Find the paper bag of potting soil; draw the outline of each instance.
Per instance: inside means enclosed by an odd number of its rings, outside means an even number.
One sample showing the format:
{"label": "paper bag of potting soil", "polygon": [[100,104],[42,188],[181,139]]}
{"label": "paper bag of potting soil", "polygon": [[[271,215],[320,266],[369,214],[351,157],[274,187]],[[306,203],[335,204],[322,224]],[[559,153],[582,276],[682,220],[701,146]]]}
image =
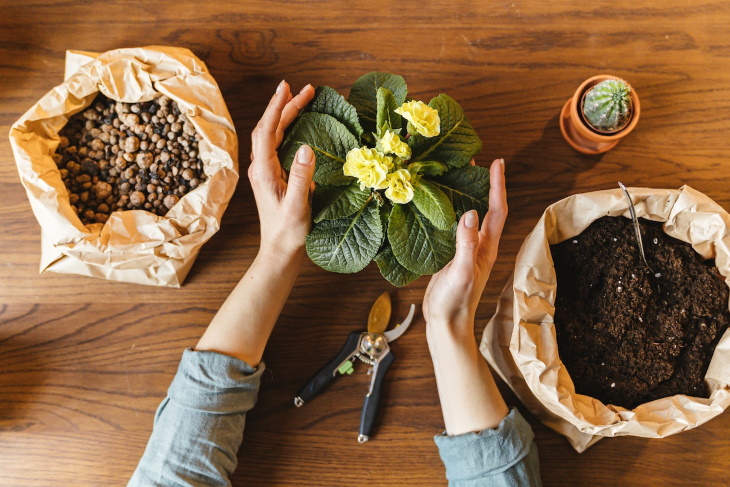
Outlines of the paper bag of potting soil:
{"label": "paper bag of potting soil", "polygon": [[[237,142],[234,126],[219,89],[203,62],[185,48],[155,47],[117,49],[102,54],[68,51],[66,60],[65,81],[47,94],[11,127],[10,139],[22,183],[26,189],[34,213],[41,226],[42,240],[40,271],[85,275],[141,284],[177,287],[181,285],[203,245],[219,228],[222,216],[234,191],[238,179]],[[83,224],[70,204],[69,195],[53,156],[61,140],[59,132],[71,116],[89,107],[99,92],[118,102],[139,103],[164,95],[175,101],[198,135],[198,158],[202,163],[205,181],[170,205],[170,210],[163,216],[140,210],[112,212],[106,222]]]}
{"label": "paper bag of potting soil", "polygon": [[[709,399],[677,395],[648,402],[629,410],[577,393],[568,372],[560,360],[553,320],[557,281],[549,246],[580,234],[594,221],[605,216],[630,217],[626,196],[618,189],[571,196],[548,207],[533,231],[526,239],[517,257],[514,274],[502,292],[496,312],[485,329],[480,349],[491,365],[514,391],[527,408],[547,426],[564,435],[578,452],[582,452],[601,438],[628,435],[660,438],[701,425],[723,412],[730,404],[730,330],[726,331],[716,347],[705,377],[710,393]],[[667,235],[691,244],[704,259],[713,259],[726,283],[730,286],[730,215],[705,195],[685,186],[677,190],[630,188],[638,217],[661,222]]]}

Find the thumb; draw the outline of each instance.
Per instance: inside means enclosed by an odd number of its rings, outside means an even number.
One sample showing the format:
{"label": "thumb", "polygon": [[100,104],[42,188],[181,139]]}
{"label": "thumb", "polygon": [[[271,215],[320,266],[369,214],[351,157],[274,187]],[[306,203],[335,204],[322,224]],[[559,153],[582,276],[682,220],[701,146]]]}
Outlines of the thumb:
{"label": "thumb", "polygon": [[456,237],[456,251],[452,266],[454,272],[459,278],[467,280],[473,279],[475,273],[476,261],[479,245],[479,238],[478,225],[479,219],[476,210],[470,210],[463,215],[459,222]]}
{"label": "thumb", "polygon": [[297,152],[292,163],[288,178],[287,189],[285,199],[285,204],[295,207],[300,207],[308,202],[312,179],[315,169],[315,157],[311,148],[307,145],[302,145]]}

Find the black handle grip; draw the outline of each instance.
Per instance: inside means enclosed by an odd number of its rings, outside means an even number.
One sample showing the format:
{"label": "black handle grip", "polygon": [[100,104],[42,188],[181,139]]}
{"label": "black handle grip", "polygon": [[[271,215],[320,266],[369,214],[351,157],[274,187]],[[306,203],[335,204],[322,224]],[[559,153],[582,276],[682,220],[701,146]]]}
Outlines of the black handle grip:
{"label": "black handle grip", "polygon": [[351,354],[355,351],[359,343],[361,332],[353,332],[349,334],[344,345],[336,357],[319,370],[302,389],[296,398],[302,402],[298,402],[295,398],[295,403],[299,406],[315,397],[318,394],[334,379],[335,373],[340,364]]}
{"label": "black handle grip", "polygon": [[382,388],[385,376],[389,368],[395,360],[395,355],[391,351],[380,359],[375,376],[372,380],[372,390],[366,395],[361,416],[360,431],[358,441],[361,443],[368,441],[378,410]]}

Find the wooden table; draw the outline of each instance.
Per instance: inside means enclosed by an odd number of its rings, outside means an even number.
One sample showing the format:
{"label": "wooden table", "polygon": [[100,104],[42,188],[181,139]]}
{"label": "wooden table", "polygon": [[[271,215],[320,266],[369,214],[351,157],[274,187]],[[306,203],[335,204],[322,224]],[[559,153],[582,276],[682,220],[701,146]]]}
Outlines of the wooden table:
{"label": "wooden table", "polygon": [[[411,95],[425,100],[443,91],[460,101],[484,142],[481,165],[501,156],[506,159],[510,212],[497,263],[478,312],[475,333],[480,336],[513,265],[518,248],[547,205],[570,194],[614,187],[619,179],[628,185],[676,188],[688,183],[730,210],[730,3],[715,0],[582,2],[506,1],[360,2],[225,0],[207,3],[192,1],[49,2],[32,0],[0,6],[0,132],[7,134],[11,123],[62,79],[65,49],[102,51],[125,46],[161,44],[189,47],[205,61],[221,87],[240,136],[240,152],[244,170],[250,149],[249,135],[279,80],[285,77],[296,89],[307,83],[330,85],[345,92],[358,76],[373,69],[398,72],[408,80]],[[193,344],[254,257],[258,242],[258,222],[248,181],[243,177],[217,235],[205,245],[183,289],[157,289],[64,275],[39,275],[40,232],[18,177],[6,135],[0,140],[0,485],[121,485],[130,477],[148,439],[155,410],[175,372],[183,348]],[[432,438],[443,426],[421,318],[394,348],[398,356],[387,383],[376,436],[365,446],[356,443],[359,414],[368,378],[363,373],[340,379],[326,394],[299,410],[291,400],[302,383],[338,349],[347,332],[362,327],[372,300],[384,290],[391,290],[397,316],[403,316],[410,303],[421,303],[427,277],[402,290],[390,289],[373,264],[358,275],[330,274],[307,262],[270,342],[259,404],[249,417],[233,485],[444,485],[444,470]],[[662,440],[631,438],[605,439],[579,456],[564,439],[527,415],[536,433],[544,485],[730,485],[730,414],[726,413],[697,429]],[[643,105],[638,129],[604,156],[583,156],[564,143],[558,127],[559,110],[583,79],[602,72],[623,76],[635,86]],[[507,390],[509,403],[520,405]]]}

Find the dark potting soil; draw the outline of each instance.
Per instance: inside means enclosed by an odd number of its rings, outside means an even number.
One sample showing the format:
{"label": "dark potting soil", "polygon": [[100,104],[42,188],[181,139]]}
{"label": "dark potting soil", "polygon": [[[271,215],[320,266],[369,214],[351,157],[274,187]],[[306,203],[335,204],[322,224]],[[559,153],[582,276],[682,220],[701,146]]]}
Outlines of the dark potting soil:
{"label": "dark potting soil", "polygon": [[716,345],[729,324],[728,297],[730,290],[711,260],[706,263],[690,245],[665,234],[660,223],[639,219],[648,263],[656,274],[650,272],[640,258],[632,221],[622,217],[604,217],[591,224],[582,234],[550,247],[558,279],[554,318],[560,357],[569,372],[578,393],[597,398],[603,402],[631,409],[645,402],[677,394],[709,397],[703,380]]}

